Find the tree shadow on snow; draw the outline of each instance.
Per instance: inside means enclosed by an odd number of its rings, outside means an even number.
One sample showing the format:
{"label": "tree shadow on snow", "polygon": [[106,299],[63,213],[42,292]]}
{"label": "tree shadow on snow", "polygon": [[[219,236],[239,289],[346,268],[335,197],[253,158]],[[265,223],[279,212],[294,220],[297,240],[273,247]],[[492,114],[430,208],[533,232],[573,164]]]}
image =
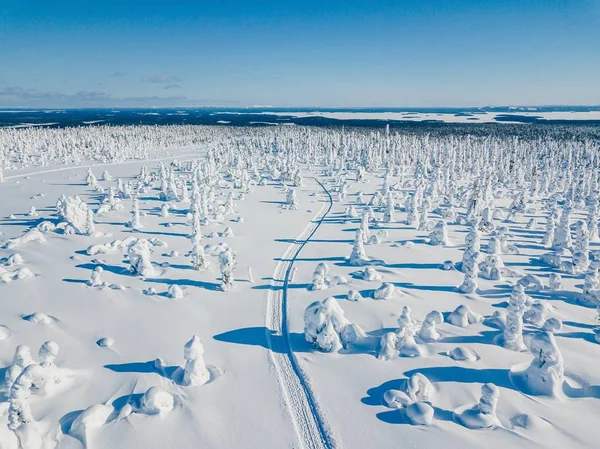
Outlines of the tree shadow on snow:
{"label": "tree shadow on snow", "polygon": [[[275,335],[274,331],[265,327],[249,327],[229,331],[213,336],[213,339],[223,342],[236,344],[262,347],[266,349],[270,349],[278,353],[286,353],[285,349],[287,346],[282,335]],[[289,333],[289,343],[295,353],[315,352],[306,340],[303,333]],[[271,341],[271,345],[269,345],[269,338]]]}
{"label": "tree shadow on snow", "polygon": [[404,289],[420,290],[425,291],[434,291],[441,292],[439,291],[448,292],[456,292],[456,286],[446,286],[424,285],[416,285],[412,283],[406,282],[394,282],[393,284],[397,287]]}
{"label": "tree shadow on snow", "polygon": [[118,364],[110,364],[103,366],[106,368],[114,372],[121,373],[154,373],[166,378],[172,379],[175,372],[179,366],[170,366],[159,369],[155,368],[155,361],[148,361],[146,362],[133,362]]}
{"label": "tree shadow on snow", "polygon": [[412,370],[403,373],[408,377],[418,373],[425,375],[431,382],[482,383],[480,384],[492,383],[499,387],[503,387],[509,389],[515,389],[509,378],[509,369],[479,369],[456,366],[446,366],[444,367],[430,367]]}
{"label": "tree shadow on snow", "polygon": [[104,271],[119,275],[130,276],[134,276],[134,274],[126,267],[114,265],[91,263],[86,263],[82,264],[79,264],[75,267],[88,270],[93,270],[97,267],[101,267]]}
{"label": "tree shadow on snow", "polygon": [[188,286],[202,288],[213,291],[220,291],[222,287],[218,283],[187,279],[159,279],[154,278],[150,279],[146,279],[146,282],[170,285]]}

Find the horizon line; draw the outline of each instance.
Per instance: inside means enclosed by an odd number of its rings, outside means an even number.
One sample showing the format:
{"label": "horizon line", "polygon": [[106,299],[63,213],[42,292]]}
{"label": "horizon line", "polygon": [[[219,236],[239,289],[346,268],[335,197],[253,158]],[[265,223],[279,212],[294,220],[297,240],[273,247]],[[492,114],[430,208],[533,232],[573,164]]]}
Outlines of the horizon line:
{"label": "horizon line", "polygon": [[[357,110],[376,109],[380,110],[401,109],[434,109],[438,110],[445,109],[459,109],[482,110],[500,108],[513,109],[540,108],[596,108],[600,109],[600,104],[554,104],[498,105],[472,106],[318,106],[314,105],[308,106],[298,106],[250,105],[242,106],[220,105],[209,105],[163,106],[150,105],[146,106],[90,106],[78,107],[74,106],[62,107],[55,107],[41,106],[37,107],[29,106],[6,106],[0,105],[0,108],[15,110],[79,110],[102,109],[122,109],[126,110],[143,109],[203,109],[214,108],[226,110],[253,109],[283,109],[288,110],[295,109],[302,110],[306,109],[325,110],[331,109],[342,110]],[[9,111],[0,109],[0,113]]]}

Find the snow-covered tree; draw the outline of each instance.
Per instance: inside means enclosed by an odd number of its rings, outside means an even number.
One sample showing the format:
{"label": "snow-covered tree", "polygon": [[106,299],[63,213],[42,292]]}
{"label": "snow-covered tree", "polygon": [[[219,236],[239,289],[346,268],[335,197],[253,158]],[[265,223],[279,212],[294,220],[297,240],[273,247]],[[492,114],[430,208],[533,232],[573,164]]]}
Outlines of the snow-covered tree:
{"label": "snow-covered tree", "polygon": [[474,312],[469,306],[465,304],[461,304],[452,312],[448,315],[447,320],[452,325],[460,327],[467,327],[468,325],[482,322],[483,320],[482,316],[478,313]]}
{"label": "snow-covered tree", "polygon": [[103,271],[103,267],[97,266],[91,273],[91,277],[89,281],[87,281],[87,285],[91,287],[101,287],[105,285],[105,282],[101,280],[101,275]]}
{"label": "snow-covered tree", "polygon": [[571,208],[566,205],[563,209],[558,225],[555,230],[554,235],[552,246],[553,249],[570,249],[572,245],[572,242],[570,230],[570,224]]}
{"label": "snow-covered tree", "polygon": [[386,200],[386,204],[384,213],[383,218],[383,222],[386,223],[391,223],[395,222],[394,216],[394,212],[395,204],[394,197],[392,192],[388,190]]}
{"label": "snow-covered tree", "polygon": [[465,246],[462,259],[461,266],[461,271],[465,272],[465,269],[470,270],[474,264],[478,263],[479,253],[480,249],[481,233],[477,225],[471,226],[465,238]]}
{"label": "snow-covered tree", "polygon": [[355,237],[352,252],[348,260],[349,264],[356,266],[364,265],[369,259],[364,248],[364,236],[362,228],[358,228],[355,234]]}
{"label": "snow-covered tree", "polygon": [[558,219],[558,213],[557,209],[553,209],[548,215],[546,221],[546,225],[545,232],[542,243],[546,247],[551,247],[554,241],[554,237]]}
{"label": "snow-covered tree", "polygon": [[310,304],[306,309],[304,315],[304,332],[306,340],[324,352],[335,352],[343,347],[347,348],[354,344],[363,333],[360,328],[345,318],[344,313],[334,297],[330,297],[321,302],[317,301]]}
{"label": "snow-covered tree", "polygon": [[443,315],[439,311],[433,310],[427,314],[425,319],[421,326],[419,333],[419,337],[423,340],[427,341],[430,340],[435,341],[439,339],[440,335],[436,328],[437,325],[443,323]]}
{"label": "snow-covered tree", "polygon": [[509,298],[507,310],[506,325],[504,329],[503,342],[504,347],[512,350],[519,351],[525,350],[526,347],[523,341],[523,315],[527,309],[529,301],[522,285],[516,284]]}
{"label": "snow-covered tree", "polygon": [[292,210],[297,210],[299,205],[299,202],[296,193],[295,189],[289,189],[287,193],[285,207]]}
{"label": "snow-covered tree", "polygon": [[599,202],[597,198],[591,197],[589,200],[587,221],[586,222],[589,234],[590,241],[597,241],[599,237],[598,227],[598,223],[600,218],[599,213]]}
{"label": "snow-covered tree", "polygon": [[85,231],[86,235],[90,236],[94,235],[95,231],[95,229],[94,214],[92,210],[88,208],[86,216],[86,220]]}
{"label": "snow-covered tree", "polygon": [[219,254],[220,270],[222,278],[221,283],[221,289],[224,291],[228,291],[232,289],[234,285],[234,280],[233,271],[236,265],[236,261],[235,256],[233,252],[230,248],[228,248]]}
{"label": "snow-covered tree", "polygon": [[185,362],[182,383],[187,386],[197,386],[205,384],[210,378],[210,372],[207,370],[204,359],[204,347],[198,336],[194,335],[184,346],[184,356]]}
{"label": "snow-covered tree", "polygon": [[316,268],[313,274],[312,280],[312,284],[309,286],[309,290],[322,290],[328,287],[326,278],[326,274],[329,272],[329,266],[325,263],[319,263]]}
{"label": "snow-covered tree", "polygon": [[407,225],[413,227],[417,229],[420,227],[420,223],[418,211],[418,206],[417,197],[416,193],[412,193],[407,199],[405,205],[405,209],[407,213],[406,222]]}
{"label": "snow-covered tree", "polygon": [[466,427],[470,429],[480,429],[492,427],[499,422],[496,416],[496,409],[500,394],[500,391],[497,386],[491,383],[488,383],[481,386],[481,395],[479,403],[472,407],[462,412],[458,417],[461,423]]}
{"label": "snow-covered tree", "polygon": [[429,235],[429,243],[432,245],[450,245],[451,243],[448,236],[447,226],[445,221],[439,220],[435,225],[432,231]]}
{"label": "snow-covered tree", "polygon": [[192,243],[192,249],[191,253],[192,265],[195,270],[203,270],[207,269],[209,264],[200,236],[195,234],[191,237]]}
{"label": "snow-covered tree", "polygon": [[397,321],[399,326],[396,332],[397,341],[396,342],[397,346],[396,347],[403,356],[411,357],[420,356],[422,352],[415,340],[415,336],[417,332],[417,325],[411,316],[411,310],[409,306],[404,306],[400,315]]}
{"label": "snow-covered tree", "polygon": [[562,387],[564,379],[564,364],[562,355],[556,343],[555,337],[551,332],[543,331],[535,334],[532,338],[529,349],[534,358],[524,374],[528,389],[530,394],[549,395],[555,395]]}
{"label": "snow-covered tree", "polygon": [[132,218],[130,224],[129,222],[129,226],[131,229],[138,230],[143,228],[143,224],[141,223],[139,206],[139,202],[137,198],[134,198],[133,202],[132,203],[132,210],[131,214]]}
{"label": "snow-covered tree", "polygon": [[151,259],[152,246],[148,240],[144,239],[137,239],[132,245],[128,247],[128,256],[131,267],[131,271],[143,277],[150,277],[155,274],[155,270],[152,264]]}

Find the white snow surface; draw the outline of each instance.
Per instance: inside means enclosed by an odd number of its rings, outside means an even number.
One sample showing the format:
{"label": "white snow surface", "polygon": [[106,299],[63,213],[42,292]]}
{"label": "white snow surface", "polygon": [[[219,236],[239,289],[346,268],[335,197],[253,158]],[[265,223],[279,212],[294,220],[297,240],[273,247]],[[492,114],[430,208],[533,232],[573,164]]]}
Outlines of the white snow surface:
{"label": "white snow surface", "polygon": [[[577,448],[594,447],[600,439],[600,345],[594,341],[594,310],[577,303],[584,276],[563,274],[561,291],[527,292],[532,298],[550,301],[554,309],[547,316],[561,319],[564,327],[553,336],[564,360],[565,384],[558,396],[530,396],[512,383],[511,372],[524,372],[533,360],[530,352],[505,349],[497,340],[503,331],[479,321],[462,328],[445,321],[435,325],[439,340],[417,340],[423,356],[377,359],[380,336],[397,330],[397,317],[405,305],[420,324],[433,309],[447,315],[463,304],[484,318],[505,307],[516,280],[493,281],[478,277],[478,292],[467,295],[455,291],[465,277],[460,271],[439,269],[444,260],[460,261],[467,225],[448,222],[448,237],[456,246],[430,246],[427,232],[405,225],[406,213],[398,205],[395,222],[384,224],[390,236],[381,244],[367,246],[369,261],[383,279],[364,281],[347,261],[360,220],[344,216],[346,207],[354,203],[359,190],[370,197],[383,183],[385,169],[369,171],[364,182],[356,182],[350,173],[347,199],[333,201],[336,180],[321,164],[302,164],[304,186],[295,188],[299,210],[281,209],[287,195],[281,182],[271,180],[236,201],[236,213],[201,224],[204,245],[225,243],[235,251],[234,288],[221,292],[218,256],[212,255],[208,270],[194,270],[187,255],[192,248],[186,214],[190,204],[175,203],[169,217],[161,217],[158,182],[138,196],[144,227],[138,230],[129,229],[131,199],[121,200],[126,207],[94,218],[100,237],[45,232],[42,239],[20,239],[18,250],[33,277],[0,284],[0,374],[11,366],[16,346],[29,345],[33,355],[46,340],[56,341],[61,348],[55,363],[64,380],[51,396],[32,396],[29,401],[44,448],[306,448],[493,448],[520,447]],[[133,182],[143,164],[158,173],[158,160],[202,161],[211,143],[204,142],[137,160],[110,162],[84,159],[77,165],[14,166],[6,170],[0,188],[0,240],[17,239],[46,219],[57,223],[55,198],[78,196],[95,210],[99,205],[99,194],[84,182],[88,165],[98,178],[107,166],[114,180],[97,182],[107,189],[119,178]],[[365,331],[352,346],[333,353],[321,352],[304,339],[304,311],[310,303],[334,296],[347,319]],[[541,245],[543,226],[526,231],[530,215],[545,224],[546,214],[539,208],[501,225],[509,227],[520,253],[502,255],[505,266],[540,277],[546,285],[553,269],[530,262],[549,250]],[[152,247],[153,275],[143,276],[130,272],[125,250],[87,251],[90,247],[128,238],[162,239],[169,247]],[[407,422],[405,412],[386,406],[385,392],[403,389],[407,379],[418,372],[427,377],[435,390],[426,404],[411,406]],[[497,423],[489,429],[471,430],[454,417],[480,401],[482,384],[498,386]],[[209,379],[203,386],[185,386],[174,374],[185,363],[183,346],[195,334],[202,340]],[[0,395],[0,449],[19,449],[19,442],[7,425],[8,391]],[[331,283],[325,291],[308,289],[317,263],[329,264],[328,277],[345,277],[350,285]],[[373,293],[385,281],[402,292],[383,300],[373,300]],[[88,287],[91,271],[101,266],[104,286]],[[216,202],[225,202],[230,182],[216,189]],[[174,300],[168,292],[171,285],[180,287],[184,296]],[[364,300],[346,301],[349,288],[360,293]],[[15,253],[10,244],[0,250],[0,260]],[[539,329],[525,322],[525,340]],[[573,219],[586,219],[586,210],[574,208]],[[41,215],[35,218],[26,215],[33,204]],[[499,199],[498,207],[508,210],[510,199]],[[234,233],[230,237],[218,235],[227,225]],[[252,267],[255,283],[247,281],[247,267]],[[298,270],[293,280],[289,278],[293,265]],[[156,296],[142,293],[153,286]],[[486,247],[489,235],[482,236],[482,247]],[[375,215],[381,217],[384,208],[375,208]],[[28,319],[39,314],[48,320]],[[45,197],[30,198],[41,191]]]}

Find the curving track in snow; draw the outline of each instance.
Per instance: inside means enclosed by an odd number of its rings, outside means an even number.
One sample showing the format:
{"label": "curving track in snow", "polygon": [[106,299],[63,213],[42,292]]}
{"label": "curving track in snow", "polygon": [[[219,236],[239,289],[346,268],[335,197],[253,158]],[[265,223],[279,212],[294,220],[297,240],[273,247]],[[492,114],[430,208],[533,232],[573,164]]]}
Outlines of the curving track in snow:
{"label": "curving track in snow", "polygon": [[302,449],[331,449],[339,447],[323,418],[313,394],[307,377],[299,365],[290,343],[288,329],[287,303],[289,277],[295,261],[303,248],[313,236],[331,210],[332,206],[332,199],[330,193],[320,181],[315,179],[327,197],[327,200],[303,231],[287,249],[276,266],[268,293],[266,311],[267,340],[269,347],[269,355],[275,370],[280,390],[286,405],[288,409]]}

